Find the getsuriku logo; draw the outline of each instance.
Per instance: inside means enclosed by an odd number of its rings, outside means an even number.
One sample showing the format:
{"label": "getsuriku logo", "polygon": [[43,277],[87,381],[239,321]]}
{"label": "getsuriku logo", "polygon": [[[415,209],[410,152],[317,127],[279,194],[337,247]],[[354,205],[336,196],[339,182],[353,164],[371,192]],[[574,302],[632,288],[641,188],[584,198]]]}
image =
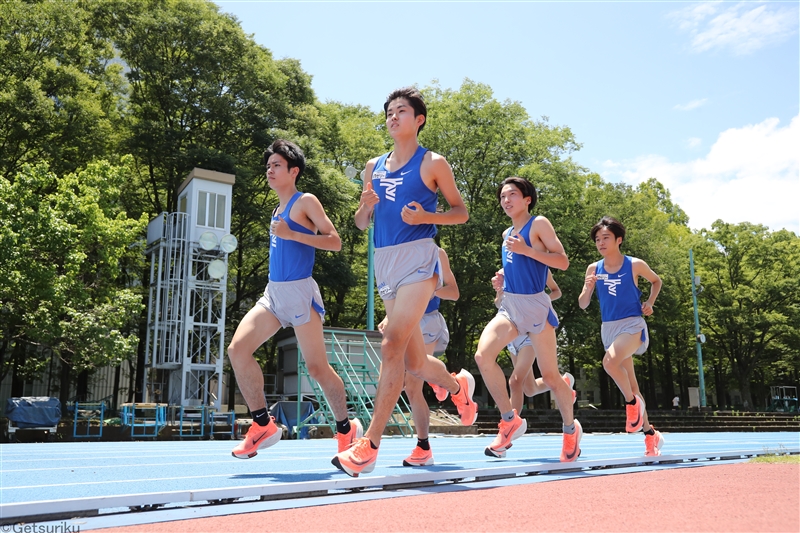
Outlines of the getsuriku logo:
{"label": "getsuriku logo", "polygon": [[388,201],[396,201],[396,188],[403,184],[403,177],[391,178],[387,178],[385,172],[375,172],[372,177],[379,180],[380,187],[386,187],[385,196]]}
{"label": "getsuriku logo", "polygon": [[608,289],[609,294],[614,296],[618,295],[616,293],[616,289],[618,285],[622,282],[620,279],[605,279],[604,283]]}

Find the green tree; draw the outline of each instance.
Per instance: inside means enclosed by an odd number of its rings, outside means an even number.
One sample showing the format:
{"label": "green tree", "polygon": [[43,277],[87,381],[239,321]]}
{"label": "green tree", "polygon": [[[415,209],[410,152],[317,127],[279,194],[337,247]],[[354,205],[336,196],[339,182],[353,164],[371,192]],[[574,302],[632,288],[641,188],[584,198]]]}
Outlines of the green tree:
{"label": "green tree", "polygon": [[28,2],[13,0],[0,3],[0,174],[11,181],[25,163],[47,162],[53,172],[62,175],[83,167],[94,158],[106,156],[118,139],[116,132],[120,120],[119,105],[122,94],[122,66],[111,61],[113,55],[112,46],[93,31],[91,15],[85,8],[86,2],[63,0]]}
{"label": "green tree", "polygon": [[244,180],[258,174],[261,153],[278,131],[290,129],[305,120],[303,115],[314,100],[309,76],[302,72],[295,61],[274,61],[270,53],[245,34],[233,16],[220,13],[213,3],[203,0],[112,0],[95,5],[95,22],[99,32],[113,43],[127,69],[126,76],[131,87],[126,114],[129,132],[124,145],[134,155],[139,171],[136,185],[143,191],[145,208],[148,212],[176,211],[176,189],[194,166],[235,174]]}
{"label": "green tree", "polygon": [[135,277],[131,274],[141,269],[141,250],[130,245],[140,239],[145,220],[129,219],[119,207],[121,186],[131,175],[130,169],[101,162],[91,164],[84,170],[61,178],[48,171],[47,165],[24,166],[13,181],[0,177],[0,254],[0,309],[4,318],[0,327],[3,373],[13,372],[17,388],[22,380],[37,378],[50,351],[60,359],[62,370],[60,388],[62,404],[67,400],[71,383],[77,372],[118,363],[134,354],[137,342],[136,317],[143,307],[141,291],[132,287]]}
{"label": "green tree", "polygon": [[748,223],[732,224],[717,219],[709,230],[700,231],[706,242],[694,251],[697,273],[701,275],[704,290],[699,296],[702,326],[708,337],[707,346],[727,359],[744,401],[755,407],[751,386],[755,374],[765,372],[768,367],[778,361],[797,360],[797,344],[788,344],[797,339],[797,332],[800,328],[800,288],[796,281],[800,275],[800,239],[794,234],[785,230],[772,232],[762,225]]}

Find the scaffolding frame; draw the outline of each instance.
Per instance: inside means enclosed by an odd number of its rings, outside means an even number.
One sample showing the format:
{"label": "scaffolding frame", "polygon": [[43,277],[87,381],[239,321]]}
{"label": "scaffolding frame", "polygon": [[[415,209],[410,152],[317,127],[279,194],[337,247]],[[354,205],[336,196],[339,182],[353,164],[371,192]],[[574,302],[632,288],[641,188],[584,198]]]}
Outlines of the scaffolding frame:
{"label": "scaffolding frame", "polygon": [[[329,329],[323,329],[328,361],[343,381],[347,400],[348,416],[358,418],[366,428],[372,421],[373,400],[378,385],[380,366],[380,356],[365,333],[356,331],[340,332]],[[299,436],[302,427],[326,425],[335,433],[336,420],[325,395],[318,383],[309,374],[298,343],[297,365],[298,385],[297,408],[297,423],[295,430]],[[402,436],[411,436],[415,433],[406,413],[410,413],[410,408],[402,393],[385,428],[390,430],[394,427]],[[303,397],[301,384],[304,380],[313,389],[319,407],[309,416],[301,418]]]}
{"label": "scaffolding frame", "polygon": [[217,249],[206,250],[188,238],[189,214],[179,213],[163,213],[152,221],[148,232],[157,234],[146,251],[151,261],[145,363],[148,369],[144,378],[145,401],[166,403],[183,406],[208,406],[220,411],[223,381],[224,339],[226,291],[225,277],[214,279],[209,275],[208,266],[214,260],[222,260],[227,264],[227,254]]}

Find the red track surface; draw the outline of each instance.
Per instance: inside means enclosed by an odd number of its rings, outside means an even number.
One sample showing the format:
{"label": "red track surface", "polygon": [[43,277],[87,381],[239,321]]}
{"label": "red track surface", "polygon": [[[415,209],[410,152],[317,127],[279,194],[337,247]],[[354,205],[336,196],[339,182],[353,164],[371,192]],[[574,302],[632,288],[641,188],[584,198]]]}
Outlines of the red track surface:
{"label": "red track surface", "polygon": [[373,501],[330,505],[293,510],[285,510],[108,529],[103,533],[166,532],[271,532],[332,532],[355,533],[380,532],[528,532],[532,531],[665,532],[800,532],[800,464],[740,463],[602,476],[460,492],[392,498]]}

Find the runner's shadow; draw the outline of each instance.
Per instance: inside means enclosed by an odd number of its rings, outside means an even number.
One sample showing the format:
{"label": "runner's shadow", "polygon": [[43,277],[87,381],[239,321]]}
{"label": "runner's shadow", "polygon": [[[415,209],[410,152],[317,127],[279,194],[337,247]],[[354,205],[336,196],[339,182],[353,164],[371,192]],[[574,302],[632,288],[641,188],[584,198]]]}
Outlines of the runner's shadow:
{"label": "runner's shadow", "polygon": [[335,475],[342,473],[337,470],[326,473],[287,473],[283,474],[273,473],[251,474],[240,474],[232,475],[230,479],[252,479],[269,480],[278,483],[292,483],[312,481],[322,481],[330,479]]}
{"label": "runner's shadow", "polygon": [[409,467],[401,465],[394,465],[383,467],[393,471],[401,470],[404,473],[411,474],[418,472],[431,472],[454,471],[466,470],[465,467],[454,464],[443,463],[445,464],[438,464],[426,466],[419,466]]}

